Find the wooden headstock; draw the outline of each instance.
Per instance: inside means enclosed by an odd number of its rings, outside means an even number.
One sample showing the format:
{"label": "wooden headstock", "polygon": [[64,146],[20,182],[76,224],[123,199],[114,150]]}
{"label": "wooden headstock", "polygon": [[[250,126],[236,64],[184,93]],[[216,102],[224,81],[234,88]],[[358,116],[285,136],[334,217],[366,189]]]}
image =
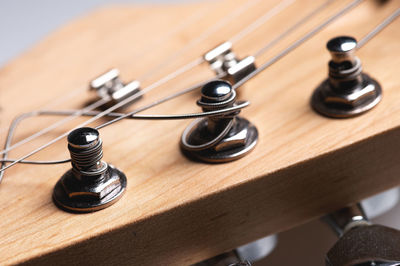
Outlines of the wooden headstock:
{"label": "wooden headstock", "polygon": [[[79,262],[95,264],[172,265],[191,264],[269,234],[280,232],[400,184],[398,158],[400,154],[400,79],[397,71],[400,66],[400,21],[396,21],[357,52],[365,70],[381,83],[383,90],[383,100],[372,110],[356,118],[338,120],[322,117],[311,109],[309,103],[312,92],[327,75],[328,53],[325,46],[329,38],[345,34],[360,39],[398,7],[398,0],[382,4],[368,0],[358,6],[240,88],[239,99],[248,100],[252,104],[241,113],[256,125],[259,133],[259,142],[254,150],[242,159],[224,164],[207,164],[188,160],[179,149],[179,139],[189,121],[139,121],[125,120],[100,131],[104,144],[104,159],[124,171],[129,181],[125,194],[116,204],[99,212],[77,215],[61,211],[51,201],[53,186],[70,165],[44,166],[18,165],[8,170],[0,188],[0,264],[39,263],[63,265]],[[135,79],[168,58],[241,5],[250,5],[247,10],[206,38],[183,51],[181,55],[148,76],[143,85],[156,81],[180,66],[200,56],[276,5],[278,1],[255,1],[253,5],[243,0],[228,0],[166,6],[117,6],[100,9],[65,26],[0,70],[0,136],[3,141],[10,121],[20,113],[41,109],[49,102],[54,104],[46,109],[81,109],[93,95],[85,90],[90,79],[112,67],[118,67],[125,79]],[[234,46],[235,51],[244,57],[253,53],[323,1],[296,1]],[[130,110],[177,91],[189,85],[214,76],[208,66],[204,64],[143,96]],[[351,1],[333,2],[313,18],[258,58],[256,64],[260,64],[273,56]],[[200,96],[195,92],[148,110],[147,114],[163,114],[199,112],[195,102]],[[86,118],[79,118],[11,152],[11,157],[16,158],[70,129]],[[23,139],[59,118],[31,118],[20,125],[15,140]],[[67,158],[66,142],[62,141],[35,155],[33,159]],[[188,25],[180,25],[191,16],[195,16]]]}

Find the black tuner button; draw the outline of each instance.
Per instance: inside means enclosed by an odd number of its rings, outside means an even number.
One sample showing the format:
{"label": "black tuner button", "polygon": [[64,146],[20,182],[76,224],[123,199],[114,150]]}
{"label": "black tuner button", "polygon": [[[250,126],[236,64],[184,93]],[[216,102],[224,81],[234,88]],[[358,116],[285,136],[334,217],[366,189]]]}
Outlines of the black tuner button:
{"label": "black tuner button", "polygon": [[355,55],[355,51],[357,47],[357,41],[353,37],[345,36],[341,36],[331,39],[327,44],[327,48],[329,51],[331,55],[332,59],[332,61],[338,64],[347,61],[354,63],[356,59]]}
{"label": "black tuner button", "polygon": [[68,144],[73,147],[80,149],[86,148],[95,145],[99,140],[99,133],[97,130],[92,128],[84,127],[85,128],[80,128],[76,129],[69,134],[68,137]]}
{"label": "black tuner button", "polygon": [[380,102],[382,95],[382,90],[380,84],[368,75],[362,72],[361,60],[354,55],[357,48],[357,42],[354,38],[346,36],[342,36],[331,39],[327,44],[327,48],[331,55],[331,60],[328,65],[329,69],[329,77],[318,86],[314,92],[311,99],[311,105],[315,111],[325,116],[335,118],[347,118],[356,116],[366,112],[374,107]]}
{"label": "black tuner button", "polygon": [[205,84],[201,90],[201,96],[203,101],[207,101],[207,100],[215,102],[217,102],[225,100],[231,97],[232,93],[232,87],[228,82],[221,80],[215,80]]}
{"label": "black tuner button", "polygon": [[[195,121],[183,132],[181,140],[181,149],[185,155],[191,158],[206,162],[215,163],[229,162],[240,158],[249,153],[256,145],[258,138],[258,132],[255,126],[250,123],[247,119],[238,116],[239,110],[231,113],[200,119]],[[196,102],[205,112],[210,111],[223,110],[223,109],[235,106],[236,96],[236,92],[228,82],[221,80],[215,80],[204,85],[201,91],[201,98]]]}
{"label": "black tuner button", "polygon": [[57,206],[66,211],[82,213],[83,212],[91,212],[103,209],[115,203],[122,195],[125,190],[127,181],[125,174],[118,169],[101,160],[103,156],[102,141],[97,130],[92,128],[85,127],[76,129],[68,135],[68,147],[71,157],[71,162],[72,168],[62,176],[55,186],[53,193],[53,200]]}

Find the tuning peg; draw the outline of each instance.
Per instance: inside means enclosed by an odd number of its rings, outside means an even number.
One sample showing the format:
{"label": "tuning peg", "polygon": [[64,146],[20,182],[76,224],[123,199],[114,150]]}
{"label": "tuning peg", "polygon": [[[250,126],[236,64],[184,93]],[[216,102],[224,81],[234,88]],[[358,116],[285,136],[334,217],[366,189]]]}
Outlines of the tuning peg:
{"label": "tuning peg", "polygon": [[366,74],[362,72],[362,68],[360,59],[354,55],[357,48],[357,43],[354,38],[346,36],[341,36],[331,39],[327,44],[327,48],[331,55],[331,60],[328,65],[329,67],[329,77],[324,82],[320,84],[314,92],[311,99],[311,104],[314,110],[323,115],[335,118],[344,118],[353,117],[361,114],[371,109],[380,102],[382,95],[382,89],[378,82]]}
{"label": "tuning peg", "polygon": [[[238,116],[239,111],[230,113],[196,120],[186,128],[181,137],[181,148],[185,155],[202,161],[215,163],[226,162],[238,159],[249,153],[255,147],[258,137],[258,132],[255,126],[244,118]],[[215,80],[204,85],[201,91],[201,99],[196,102],[202,108],[204,112],[215,110],[219,110],[234,106],[236,99],[236,93],[228,82],[221,80]]]}
{"label": "tuning peg", "polygon": [[347,207],[333,213],[326,217],[325,220],[334,230],[340,237],[336,244],[329,250],[326,256],[326,266],[396,266],[400,265],[400,231],[380,225],[372,225],[368,220],[360,204],[351,206]]}
{"label": "tuning peg", "polygon": [[195,266],[251,266],[251,262],[256,262],[268,256],[274,249],[277,243],[277,235],[271,235],[266,237],[262,238],[239,247],[232,251],[221,254],[212,258],[193,265]]}
{"label": "tuning peg", "polygon": [[249,261],[245,261],[241,259],[236,251],[229,251],[231,252],[226,252],[222,254],[218,255],[214,257],[198,263],[197,263],[192,266],[251,266],[251,264]]}
{"label": "tuning peg", "polygon": [[[119,76],[119,69],[112,69],[107,72],[101,75],[90,82],[90,90],[95,91],[100,99],[110,99],[109,103],[105,105],[106,108],[114,105],[119,103],[127,98],[132,96],[140,91],[140,82],[136,80],[130,82],[126,84],[122,82]],[[122,107],[126,107],[132,103],[141,97],[138,97]]]}
{"label": "tuning peg", "polygon": [[255,58],[252,56],[248,56],[241,60],[237,58],[235,54],[232,50],[232,42],[225,42],[207,52],[203,57],[206,62],[208,62],[212,70],[214,70],[217,75],[222,75],[222,78],[228,81],[232,84],[234,84],[238,82],[256,69],[255,62]]}
{"label": "tuning peg", "polygon": [[99,132],[95,129],[86,127],[76,129],[68,135],[68,147],[71,157],[71,162],[72,168],[65,173],[56,184],[53,193],[53,199],[57,206],[65,210],[73,212],[91,212],[103,209],[115,203],[122,195],[125,190],[127,181],[125,174],[113,166],[101,160],[103,156],[102,141],[99,136]]}

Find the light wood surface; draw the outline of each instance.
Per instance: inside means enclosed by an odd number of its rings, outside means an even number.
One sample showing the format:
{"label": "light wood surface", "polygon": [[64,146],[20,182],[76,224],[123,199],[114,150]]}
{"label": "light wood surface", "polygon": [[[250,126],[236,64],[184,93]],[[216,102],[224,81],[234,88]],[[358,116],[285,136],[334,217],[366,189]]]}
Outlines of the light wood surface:
{"label": "light wood surface", "polygon": [[[76,215],[56,209],[51,200],[52,187],[70,165],[46,166],[19,165],[7,171],[0,189],[0,265],[17,263],[59,265],[91,264],[108,265],[187,265],[215,255],[269,234],[286,230],[346,205],[400,184],[400,90],[399,68],[400,64],[400,20],[392,24],[358,52],[365,70],[380,82],[384,91],[383,100],[375,109],[357,118],[337,120],[320,117],[309,108],[309,99],[312,91],[327,75],[328,53],[325,48],[326,41],[335,36],[346,34],[360,39],[400,5],[396,0],[379,6],[375,1],[366,1],[242,87],[239,98],[249,100],[252,104],[241,113],[258,127],[260,138],[258,145],[250,155],[232,163],[212,165],[189,161],[179,151],[179,137],[190,121],[124,121],[101,130],[104,147],[104,159],[123,170],[128,178],[127,191],[121,200],[109,208],[95,213]],[[0,71],[0,141],[4,142],[6,135],[5,129],[14,117],[21,113],[42,108],[51,102],[47,109],[69,109],[82,107],[93,95],[85,90],[90,79],[112,67],[120,68],[122,79],[129,80],[139,77],[202,34],[228,14],[249,1],[231,0],[164,6],[116,6],[99,9],[65,26],[10,63]],[[144,87],[202,54],[233,35],[277,4],[278,0],[254,2],[248,10],[200,42],[195,44],[143,82]],[[233,46],[239,57],[250,55],[323,1],[297,0],[267,23]],[[213,75],[205,64],[149,93],[131,109],[148,103]],[[338,0],[257,60],[259,65],[351,1]],[[157,114],[197,112],[199,108],[195,104],[198,94],[192,93],[145,112]],[[11,152],[12,159],[22,155],[83,121],[79,118],[47,135]],[[18,130],[15,140],[20,140],[60,118],[42,118],[26,120]],[[68,157],[65,140],[31,157],[35,159],[54,159]],[[198,17],[190,20],[191,13]]]}

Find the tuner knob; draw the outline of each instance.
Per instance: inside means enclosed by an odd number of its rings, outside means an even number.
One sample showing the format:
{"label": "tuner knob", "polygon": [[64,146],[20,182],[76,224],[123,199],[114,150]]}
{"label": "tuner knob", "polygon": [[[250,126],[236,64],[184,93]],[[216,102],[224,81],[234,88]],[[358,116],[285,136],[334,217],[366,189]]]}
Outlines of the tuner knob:
{"label": "tuner knob", "polygon": [[362,68],[360,59],[354,55],[357,48],[357,42],[354,38],[347,36],[341,36],[331,39],[327,44],[327,48],[331,55],[331,59],[328,65],[329,71],[329,77],[319,85],[312,95],[311,104],[314,110],[323,115],[334,118],[345,118],[357,116],[371,109],[380,102],[382,95],[382,89],[378,82],[366,74],[362,72]]}
{"label": "tuner knob", "polygon": [[327,44],[327,48],[329,51],[331,55],[332,59],[331,59],[334,63],[338,64],[342,63],[346,61],[350,62],[354,65],[356,60],[355,51],[357,47],[357,40],[352,37],[346,36],[342,36],[340,37],[334,38],[330,40]]}
{"label": "tuner knob", "polygon": [[89,127],[74,129],[68,136],[68,148],[70,153],[72,168],[62,176],[55,186],[53,193],[53,200],[57,206],[64,210],[72,212],[91,212],[103,209],[115,203],[122,195],[125,190],[127,181],[125,174],[113,166],[106,163],[101,160],[103,156],[102,141],[97,130]]}
{"label": "tuner knob", "polygon": [[[247,119],[238,116],[239,110],[231,113],[196,120],[186,128],[181,137],[181,148],[184,154],[191,158],[207,162],[218,163],[232,161],[240,158],[249,153],[256,145],[258,138],[258,132],[255,126],[250,123]],[[201,91],[201,97],[197,102],[204,112],[211,111],[220,110],[234,106],[236,98],[236,92],[232,88],[231,84],[222,80],[215,80],[204,85]]]}
{"label": "tuner knob", "polygon": [[336,244],[328,251],[326,258],[326,266],[354,266],[358,265],[373,266],[391,266],[400,265],[400,231],[380,225],[372,225],[368,220],[360,204],[344,208],[329,215],[325,219],[328,223],[340,237]]}

